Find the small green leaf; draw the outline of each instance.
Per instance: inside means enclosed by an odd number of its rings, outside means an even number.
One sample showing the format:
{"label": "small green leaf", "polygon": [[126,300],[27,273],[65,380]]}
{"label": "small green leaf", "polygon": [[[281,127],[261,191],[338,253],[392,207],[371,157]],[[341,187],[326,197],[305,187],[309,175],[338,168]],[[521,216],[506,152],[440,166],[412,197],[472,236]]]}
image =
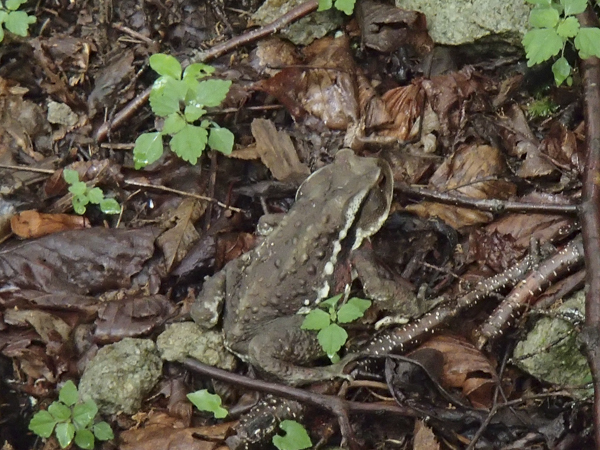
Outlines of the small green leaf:
{"label": "small green leaf", "polygon": [[200,63],[195,63],[190,65],[184,70],[183,77],[184,80],[195,80],[209,76],[215,71],[215,68],[209,65],[204,64]]}
{"label": "small green leaf", "polygon": [[286,432],[285,436],[275,435],[272,440],[273,444],[280,450],[303,450],[312,447],[312,442],[306,430],[302,425],[295,421],[289,420],[285,420],[280,423],[280,428]]}
{"label": "small green leaf", "polygon": [[543,7],[539,6],[532,9],[530,13],[529,20],[530,25],[536,28],[554,28],[558,24],[559,20],[559,14],[557,10],[551,7]]}
{"label": "small green leaf", "polygon": [[26,3],[27,0],[6,0],[5,5],[8,10],[16,11],[22,4]]}
{"label": "small green leaf", "polygon": [[35,23],[36,19],[34,16],[30,16],[26,13],[22,11],[13,11],[9,13],[5,19],[4,24],[7,30],[19,36],[25,37],[28,33],[29,24]]}
{"label": "small green leaf", "polygon": [[63,177],[68,184],[74,184],[78,182],[79,182],[79,176],[77,171],[76,170],[68,169],[64,169],[63,172]]}
{"label": "small green leaf", "polygon": [[48,407],[48,411],[58,422],[70,420],[71,416],[71,409],[61,402],[55,401]]}
{"label": "small green leaf", "polygon": [[103,213],[106,214],[112,215],[121,213],[121,207],[117,200],[113,198],[104,198],[100,203],[100,208]]}
{"label": "small green leaf", "polygon": [[93,449],[95,442],[94,434],[90,430],[86,429],[78,429],[75,434],[74,443],[79,447],[83,449]]}
{"label": "small green leaf", "polygon": [[170,142],[171,150],[177,154],[182,159],[195,165],[198,159],[201,155],[206,146],[208,131],[204,128],[187,124],[180,132],[173,136]]}
{"label": "small green leaf", "polygon": [[175,112],[166,117],[165,121],[163,126],[162,133],[170,135],[175,134],[182,130],[185,127],[186,123],[182,116],[177,112]]}
{"label": "small green leaf", "polygon": [[318,7],[317,11],[322,11],[331,9],[333,6],[333,0],[319,0],[318,3]]}
{"label": "small green leaf", "polygon": [[50,437],[58,421],[47,411],[38,411],[32,418],[29,424],[29,428],[32,432],[41,437],[46,438]]}
{"label": "small green leaf", "polygon": [[318,332],[317,338],[321,346],[328,356],[332,356],[338,352],[346,342],[348,337],[347,332],[337,324],[333,323]]}
{"label": "small green leaf", "polygon": [[85,196],[73,196],[72,202],[73,206],[73,208],[76,214],[83,215],[86,211],[86,206],[89,202],[89,199]]}
{"label": "small green leaf", "polygon": [[184,111],[185,120],[190,123],[194,122],[204,115],[206,111],[201,104],[187,104]]}
{"label": "small green leaf", "polygon": [[149,62],[152,69],[162,76],[170,77],[176,80],[181,80],[182,69],[181,65],[177,59],[170,55],[161,53],[152,55],[149,59]]}
{"label": "small green leaf", "polygon": [[319,306],[325,308],[335,307],[341,298],[342,298],[343,294],[338,294],[334,296],[321,302]]}
{"label": "small green leaf", "polygon": [[75,426],[70,422],[65,423],[60,423],[56,425],[56,429],[55,433],[61,447],[61,448],[65,448],[72,442],[75,432]]}
{"label": "small green leaf", "polygon": [[564,14],[567,16],[575,15],[584,12],[587,6],[587,0],[560,0],[560,2],[564,8]]}
{"label": "small green leaf", "polygon": [[585,27],[580,29],[574,40],[575,47],[577,48],[582,59],[586,59],[592,56],[600,57],[600,29],[598,28]]}
{"label": "small green leaf", "polygon": [[354,8],[356,0],[335,0],[335,8],[343,12],[347,15],[352,15]]}
{"label": "small green leaf", "polygon": [[301,329],[310,330],[321,330],[327,327],[330,323],[330,315],[326,312],[320,309],[316,309],[309,312],[306,316],[301,326]]}
{"label": "small green leaf", "polygon": [[570,76],[571,72],[571,67],[566,58],[562,57],[557,59],[552,66],[552,72],[553,72],[556,85],[559,86]]}
{"label": "small green leaf", "polygon": [[70,406],[74,405],[79,399],[79,395],[78,390],[76,386],[73,381],[69,380],[61,387],[59,394],[59,400],[65,404],[65,405]]}
{"label": "small green leaf", "polygon": [[345,304],[341,306],[338,312],[338,323],[349,323],[363,316],[365,311],[371,306],[371,301],[367,300],[361,299],[354,297]]}
{"label": "small green leaf", "polygon": [[220,105],[229,91],[232,81],[230,80],[224,80],[212,79],[210,80],[205,80],[198,83],[198,87],[194,91],[193,98],[187,103],[204,105],[206,107],[212,107]]}
{"label": "small green leaf", "polygon": [[162,134],[158,131],[153,133],[145,133],[141,135],[136,139],[133,155],[136,170],[141,168],[156,161],[161,157],[163,150]]}
{"label": "small green leaf", "polygon": [[98,440],[105,441],[114,439],[114,435],[112,430],[109,424],[104,421],[96,423],[93,427],[93,432],[95,436]]}
{"label": "small green leaf", "polygon": [[559,36],[560,36],[564,39],[572,38],[576,36],[579,30],[580,26],[579,21],[574,17],[567,17],[560,22],[556,30]]}
{"label": "small green leaf", "polygon": [[70,192],[75,196],[85,196],[87,191],[87,184],[81,181],[78,181],[74,183],[68,188],[69,193]]}
{"label": "small green leaf", "polygon": [[215,418],[225,418],[228,413],[226,409],[221,406],[222,401],[219,395],[209,393],[206,389],[187,394],[187,397],[199,410],[204,411],[212,412]]}
{"label": "small green leaf", "polygon": [[163,76],[159,78],[154,82],[149,98],[150,105],[154,114],[160,117],[166,117],[172,114],[180,111],[180,104],[185,98],[188,88],[186,84],[181,81],[178,81],[170,77]]}
{"label": "small green leaf", "polygon": [[99,204],[102,200],[104,198],[104,194],[102,190],[98,187],[94,187],[94,188],[88,190],[87,192],[87,196],[91,204]]}
{"label": "small green leaf", "polygon": [[90,399],[84,403],[80,403],[76,405],[73,409],[73,421],[81,428],[85,428],[89,426],[92,422],[98,412],[98,408],[95,402]]}
{"label": "small green leaf", "polygon": [[218,151],[226,155],[231,154],[233,148],[234,140],[234,135],[229,129],[216,126],[213,126],[210,130],[210,132],[208,140],[208,144],[211,149]]}
{"label": "small green leaf", "polygon": [[564,45],[562,38],[552,29],[535,29],[527,32],[522,41],[528,61],[527,63],[528,67],[541,63],[556,55],[560,52]]}

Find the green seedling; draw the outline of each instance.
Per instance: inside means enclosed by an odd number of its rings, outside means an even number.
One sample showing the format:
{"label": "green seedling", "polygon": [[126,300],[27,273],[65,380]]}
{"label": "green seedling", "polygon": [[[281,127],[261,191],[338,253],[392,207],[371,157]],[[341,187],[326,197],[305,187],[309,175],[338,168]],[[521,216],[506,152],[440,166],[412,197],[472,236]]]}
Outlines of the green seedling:
{"label": "green seedling", "polygon": [[343,12],[347,15],[351,15],[353,13],[356,1],[357,0],[319,0],[318,5],[318,11],[322,11],[331,9],[332,7]]}
{"label": "green seedling", "polygon": [[527,2],[535,5],[530,13],[529,23],[532,28],[523,38],[522,43],[525,49],[527,58],[527,65],[530,67],[560,55],[552,65],[552,70],[557,87],[566,82],[569,87],[572,83],[572,69],[571,65],[564,55],[565,49],[568,42],[572,42],[578,52],[580,58],[586,59],[592,56],[600,57],[600,29],[595,27],[581,27],[580,22],[575,15],[582,13],[587,8],[587,0],[561,0],[557,2],[550,0],[527,0]]}
{"label": "green seedling", "polygon": [[4,38],[4,28],[11,33],[24,37],[28,35],[28,31],[29,25],[35,22],[36,18],[27,14],[26,12],[18,10],[22,4],[28,0],[6,0],[4,3],[0,0],[0,42],[2,42]]}
{"label": "green seedling", "polygon": [[559,108],[557,104],[553,102],[551,98],[547,96],[538,98],[529,103],[526,107],[527,112],[529,116],[534,119],[541,118],[539,119],[544,119],[549,117],[556,112]]}
{"label": "green seedling", "polygon": [[52,403],[47,410],[38,412],[34,415],[29,424],[29,430],[41,437],[48,438],[54,432],[61,448],[65,448],[73,442],[82,449],[92,449],[95,444],[95,439],[106,441],[115,438],[109,424],[103,421],[94,423],[98,410],[96,403],[92,399],[80,404],[78,389],[72,381],[68,381],[61,389],[59,393],[59,400]]}
{"label": "green seedling", "polygon": [[150,57],[150,65],[160,76],[153,84],[149,100],[151,108],[155,115],[165,119],[161,131],[141,134],[136,140],[133,153],[135,168],[139,169],[158,160],[164,152],[163,139],[166,135],[171,137],[169,144],[172,151],[185,161],[195,164],[207,146],[225,154],[230,154],[233,148],[234,137],[231,131],[205,119],[200,120],[207,112],[206,108],[220,105],[229,91],[231,84],[229,80],[210,79],[202,80],[214,73],[214,68],[204,64],[191,64],[184,70],[175,57],[164,54],[155,54]]}
{"label": "green seedling", "polygon": [[72,202],[74,210],[77,214],[83,215],[86,211],[87,204],[98,204],[102,212],[106,214],[118,214],[122,211],[119,204],[115,199],[109,198],[105,198],[102,190],[98,187],[90,188],[86,183],[79,180],[79,176],[77,171],[66,168],[63,172],[63,176],[65,180],[69,185],[69,191],[73,195]]}
{"label": "green seedling", "polygon": [[337,323],[349,323],[363,316],[365,311],[371,306],[371,301],[354,297],[349,299],[348,301],[337,308],[338,303],[343,294],[339,294],[324,301],[319,304],[319,309],[314,309],[308,313],[301,326],[302,329],[318,331],[317,338],[321,346],[333,363],[340,361],[338,352],[346,342],[348,337],[347,332]]}
{"label": "green seedling", "polygon": [[292,420],[285,420],[280,423],[280,428],[287,433],[283,436],[277,435],[273,437],[272,442],[279,450],[303,450],[312,447],[312,442],[306,430],[302,424]]}
{"label": "green seedling", "polygon": [[206,389],[187,394],[187,397],[198,410],[203,411],[211,412],[215,418],[219,419],[224,418],[228,415],[228,411],[221,406],[222,401],[219,395],[210,393]]}

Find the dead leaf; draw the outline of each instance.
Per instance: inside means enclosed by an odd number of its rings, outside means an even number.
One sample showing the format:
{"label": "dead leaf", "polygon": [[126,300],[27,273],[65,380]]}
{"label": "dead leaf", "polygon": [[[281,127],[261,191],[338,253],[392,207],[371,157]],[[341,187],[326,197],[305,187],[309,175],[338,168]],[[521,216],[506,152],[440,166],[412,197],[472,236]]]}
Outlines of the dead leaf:
{"label": "dead leaf", "polygon": [[64,342],[68,341],[72,327],[59,317],[51,313],[39,310],[27,310],[9,309],[4,312],[4,318],[5,322],[12,325],[23,326],[30,323],[46,344],[57,339],[57,335]]}
{"label": "dead leaf", "polygon": [[400,141],[406,141],[413,137],[411,132],[416,121],[420,119],[422,108],[424,92],[420,84],[412,84],[407,86],[403,86],[387,91],[382,98],[391,117],[393,123],[380,131],[379,134],[386,136],[391,136],[396,138]]}
{"label": "dead leaf", "polygon": [[432,429],[426,425],[426,423],[422,420],[419,419],[415,421],[413,444],[413,450],[440,450],[440,444],[437,439]]}
{"label": "dead leaf", "polygon": [[20,213],[11,218],[11,228],[13,233],[22,238],[36,238],[48,235],[54,233],[68,230],[90,228],[89,220],[83,216],[62,214],[45,214],[32,210],[28,210]]}

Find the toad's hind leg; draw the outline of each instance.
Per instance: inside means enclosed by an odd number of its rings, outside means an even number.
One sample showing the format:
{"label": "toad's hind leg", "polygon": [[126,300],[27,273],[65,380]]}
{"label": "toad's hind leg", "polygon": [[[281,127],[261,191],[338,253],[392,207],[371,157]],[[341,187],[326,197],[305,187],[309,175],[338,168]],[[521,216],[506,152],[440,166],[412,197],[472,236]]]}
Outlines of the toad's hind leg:
{"label": "toad's hind leg", "polygon": [[291,385],[297,385],[343,377],[348,377],[343,374],[344,362],[322,367],[306,367],[318,358],[326,356],[317,339],[317,332],[300,329],[305,316],[296,315],[276,319],[264,325],[261,331],[250,341],[248,349],[249,362],[261,372],[273,378]]}

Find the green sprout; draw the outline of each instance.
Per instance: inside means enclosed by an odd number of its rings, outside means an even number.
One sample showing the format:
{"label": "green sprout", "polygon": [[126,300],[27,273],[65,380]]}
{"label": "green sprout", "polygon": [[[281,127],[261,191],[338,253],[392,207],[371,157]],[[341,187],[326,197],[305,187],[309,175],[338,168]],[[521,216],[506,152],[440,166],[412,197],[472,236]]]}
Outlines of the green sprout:
{"label": "green sprout", "polygon": [[66,168],[63,172],[63,176],[65,180],[69,185],[69,191],[72,195],[72,202],[74,210],[77,214],[83,215],[86,211],[87,204],[98,204],[102,212],[106,214],[119,214],[121,210],[119,203],[114,198],[105,198],[102,190],[98,187],[91,188],[84,182],[79,180],[79,176],[77,171]]}
{"label": "green sprout", "polygon": [[302,329],[319,331],[317,338],[321,346],[333,363],[340,361],[338,352],[346,342],[348,337],[347,332],[337,323],[349,323],[363,316],[365,311],[371,306],[372,301],[353,297],[337,309],[337,305],[343,294],[339,294],[324,301],[319,304],[319,309],[314,309],[308,313],[301,326]]}
{"label": "green sprout", "polygon": [[586,59],[592,56],[600,57],[600,29],[595,27],[581,27],[579,20],[574,16],[585,11],[587,4],[587,0],[560,0],[560,3],[550,0],[527,0],[527,2],[535,5],[530,13],[529,24],[534,28],[527,32],[522,41],[526,54],[528,67],[539,64],[556,56],[560,53],[560,57],[553,63],[552,68],[556,85],[560,86],[565,80],[569,87],[572,83],[572,67],[564,55],[567,42],[572,42],[577,50],[581,59]]}
{"label": "green sprout", "polygon": [[61,389],[59,395],[59,400],[54,402],[45,410],[37,412],[32,418],[29,424],[29,430],[43,438],[49,438],[54,431],[61,448],[65,448],[74,441],[77,446],[83,449],[93,449],[96,439],[106,441],[114,438],[113,432],[109,424],[103,421],[94,423],[98,410],[96,403],[92,400],[81,403],[79,399],[79,394],[76,386],[72,381],[68,381]]}
{"label": "green sprout", "polygon": [[205,108],[218,106],[222,103],[230,89],[231,81],[214,79],[200,80],[211,75],[215,69],[205,64],[191,64],[184,70],[175,57],[165,54],[155,54],[150,57],[150,65],[160,76],[153,84],[149,100],[151,108],[155,115],[165,119],[161,131],[142,134],[137,138],[133,152],[135,168],[139,169],[158,160],[163,153],[163,137],[172,136],[169,143],[172,151],[185,161],[195,164],[207,145],[212,149],[229,155],[233,148],[234,137],[231,131],[205,119],[196,124],[207,112]]}
{"label": "green sprout", "polygon": [[222,407],[222,401],[219,395],[215,394],[212,394],[205,389],[187,394],[187,397],[198,410],[203,411],[211,412],[215,418],[219,419],[224,418],[228,415],[228,411]]}
{"label": "green sprout", "polygon": [[343,12],[347,15],[351,15],[353,13],[356,1],[357,0],[318,0],[318,11],[322,11],[331,9],[332,7]]}
{"label": "green sprout", "polygon": [[28,35],[28,31],[29,25],[35,22],[36,20],[35,16],[29,16],[26,12],[18,10],[21,5],[28,0],[6,0],[3,5],[2,1],[0,0],[0,42],[2,42],[4,38],[4,27],[11,33],[24,37]]}

